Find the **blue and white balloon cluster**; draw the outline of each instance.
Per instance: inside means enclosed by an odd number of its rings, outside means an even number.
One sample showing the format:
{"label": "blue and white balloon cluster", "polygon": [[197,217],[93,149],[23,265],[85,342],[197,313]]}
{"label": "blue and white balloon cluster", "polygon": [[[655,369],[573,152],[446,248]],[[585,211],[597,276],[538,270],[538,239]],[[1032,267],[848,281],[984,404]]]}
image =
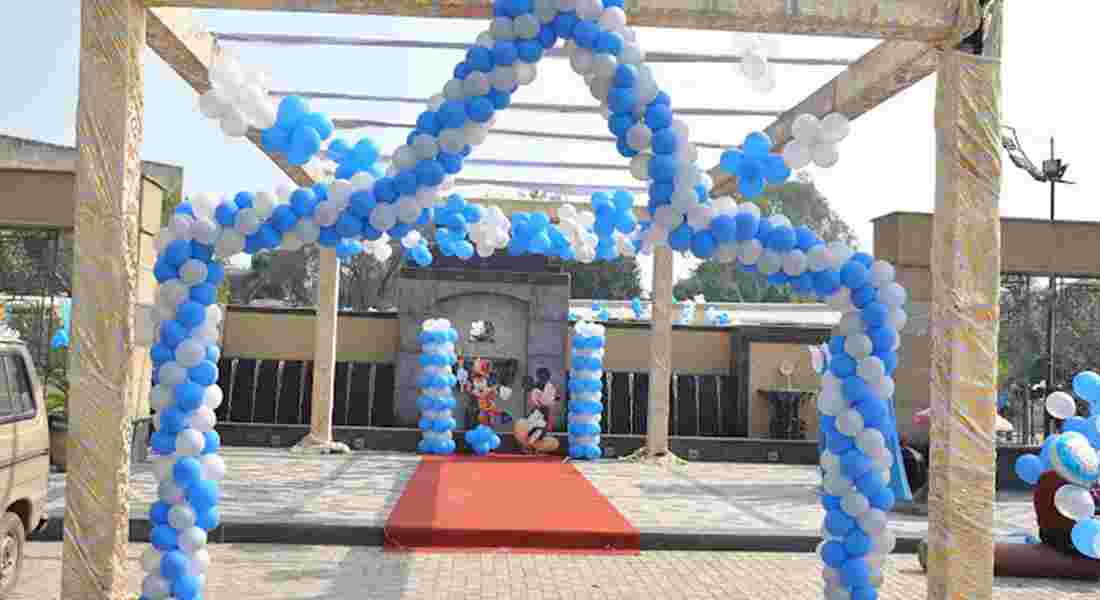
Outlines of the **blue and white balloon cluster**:
{"label": "blue and white balloon cluster", "polygon": [[489,426],[482,424],[475,428],[467,430],[464,437],[466,443],[478,456],[483,456],[488,454],[499,447],[501,440],[498,434]]}
{"label": "blue and white balloon cluster", "polygon": [[158,482],[158,499],[150,508],[152,546],[143,554],[142,565],[147,574],[143,584],[143,597],[151,600],[170,597],[181,600],[199,599],[211,558],[206,550],[207,534],[219,525],[219,482],[225,477],[226,465],[217,453],[221,441],[214,429],[216,422],[215,411],[224,399],[217,381],[220,350],[217,346],[222,313],[216,303],[217,287],[224,278],[224,270],[214,259],[214,246],[195,237],[195,214],[190,204],[185,202],[178,207],[170,225],[156,240],[159,251],[154,272],[160,285],[156,300],[157,327],[151,354],[154,370],[150,404],[155,411],[152,441],[154,474]]}
{"label": "blue and white balloon cluster", "polygon": [[719,310],[717,308],[708,306],[704,311],[704,321],[706,325],[714,327],[721,327],[728,326],[732,323],[728,312]]}
{"label": "blue and white balloon cluster", "polygon": [[452,413],[456,403],[452,390],[458,381],[451,369],[457,359],[454,345],[458,338],[457,332],[446,319],[429,319],[424,322],[418,340],[423,348],[420,357],[421,372],[418,382],[421,392],[417,402],[422,415],[419,424],[423,436],[418,445],[418,452],[434,454],[452,454],[456,447],[452,433],[457,425]]}
{"label": "blue and white balloon cluster", "polygon": [[1097,507],[1090,490],[1100,479],[1100,375],[1087,370],[1074,377],[1073,390],[1076,395],[1089,403],[1089,417],[1077,416],[1076,400],[1069,394],[1058,390],[1046,398],[1046,410],[1055,418],[1062,420],[1062,433],[1047,437],[1039,454],[1025,454],[1018,458],[1015,467],[1017,475],[1027,483],[1035,485],[1044,474],[1053,471],[1066,482],[1056,490],[1054,499],[1055,507],[1062,515],[1076,522],[1071,534],[1072,543],[1079,552],[1095,559],[1100,559],[1100,520],[1095,517]]}
{"label": "blue and white balloon cluster", "polygon": [[[898,363],[899,333],[907,318],[903,308],[908,294],[894,281],[895,271],[890,264],[853,251],[841,242],[824,244],[811,233],[756,219],[766,235],[753,238],[752,268],[794,283],[796,290],[811,290],[843,314],[828,344],[830,357],[818,401],[824,445],[821,460],[824,476],[822,503],[826,510],[820,554],[826,566],[824,571],[827,598],[874,599],[882,582],[882,565],[895,544],[895,537],[887,528],[887,516],[896,501],[891,479],[897,435],[891,401],[895,386],[892,376]],[[743,224],[747,218],[737,214]]]}
{"label": "blue and white balloon cluster", "polygon": [[594,322],[583,321],[576,324],[573,332],[570,377],[568,384],[570,398],[568,418],[569,456],[576,459],[595,459],[601,456],[600,442],[603,382],[603,361],[606,333],[605,327]]}

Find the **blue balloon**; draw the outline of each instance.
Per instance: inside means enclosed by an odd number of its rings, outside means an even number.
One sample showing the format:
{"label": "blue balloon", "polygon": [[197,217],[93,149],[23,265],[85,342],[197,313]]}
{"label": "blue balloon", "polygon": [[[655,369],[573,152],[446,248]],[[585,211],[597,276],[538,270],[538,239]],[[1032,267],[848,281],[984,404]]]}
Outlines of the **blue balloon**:
{"label": "blue balloon", "polygon": [[1100,374],[1090,371],[1083,371],[1075,376],[1072,383],[1074,394],[1091,403],[1095,403],[1100,402]]}
{"label": "blue balloon", "polygon": [[1043,467],[1042,462],[1038,456],[1034,454],[1024,454],[1019,456],[1015,463],[1015,472],[1019,478],[1029,484],[1034,485],[1037,483],[1043,471]]}
{"label": "blue balloon", "polygon": [[156,525],[152,530],[150,534],[150,541],[155,548],[163,552],[167,552],[178,548],[178,535],[176,530],[170,526],[166,525]]}
{"label": "blue balloon", "polygon": [[1085,520],[1078,521],[1071,531],[1071,539],[1076,549],[1083,554],[1095,559],[1100,559],[1100,555],[1097,551],[1100,540],[1100,520],[1094,518]]}
{"label": "blue balloon", "polygon": [[197,512],[196,526],[208,532],[209,532],[217,528],[220,524],[220,512],[219,508],[215,506],[204,511]]}
{"label": "blue balloon", "polygon": [[201,464],[197,459],[187,456],[178,458],[173,466],[172,475],[174,481],[183,488],[187,488],[202,478],[202,468]]}
{"label": "blue balloon", "polygon": [[218,504],[220,497],[220,491],[216,482],[206,479],[197,481],[187,489],[187,500],[197,512],[207,511]]}

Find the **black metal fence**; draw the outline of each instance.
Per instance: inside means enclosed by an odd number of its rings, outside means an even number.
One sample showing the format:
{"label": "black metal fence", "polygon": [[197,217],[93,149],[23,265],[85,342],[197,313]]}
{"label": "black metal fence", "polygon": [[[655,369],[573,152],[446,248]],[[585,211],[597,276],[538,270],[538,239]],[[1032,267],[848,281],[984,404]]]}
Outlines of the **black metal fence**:
{"label": "black metal fence", "polygon": [[[306,425],[310,423],[313,377],[312,362],[225,357],[219,363],[219,383],[224,392],[224,400],[217,412],[218,421],[231,423]],[[669,433],[673,436],[747,437],[747,415],[745,407],[738,402],[737,380],[734,376],[676,374],[671,381]],[[338,362],[336,367],[333,426],[358,426],[397,427],[395,396],[396,373],[394,364],[361,362]],[[603,417],[605,432],[617,434],[645,434],[650,376],[643,372],[606,372],[603,378],[605,407]]]}
{"label": "black metal fence", "polygon": [[[219,363],[219,383],[224,392],[224,401],[216,413],[219,421],[235,423],[284,424],[291,425],[310,424],[313,381],[312,361],[290,361],[227,357]],[[333,422],[334,426],[367,426],[386,427],[394,425],[395,413],[394,395],[395,385],[395,367],[391,364],[360,362],[338,362],[336,366]]]}

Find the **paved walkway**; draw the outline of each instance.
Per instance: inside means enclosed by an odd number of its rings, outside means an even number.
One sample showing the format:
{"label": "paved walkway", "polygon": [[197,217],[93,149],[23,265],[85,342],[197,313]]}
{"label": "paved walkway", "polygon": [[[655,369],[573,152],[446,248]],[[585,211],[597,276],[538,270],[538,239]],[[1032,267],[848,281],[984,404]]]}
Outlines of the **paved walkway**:
{"label": "paved walkway", "polygon": [[[599,557],[493,554],[392,554],[375,548],[326,546],[225,545],[212,548],[213,563],[208,579],[206,600],[413,600],[635,600],[646,597],[667,600],[818,600],[823,595],[819,564],[814,555],[769,553],[645,552],[639,556]],[[30,543],[27,548],[28,559],[20,586],[10,600],[57,600],[60,586],[60,543]],[[999,600],[1096,598],[1100,588],[1094,583],[999,578],[993,596]],[[887,562],[881,600],[925,600],[926,582],[914,555],[900,555]],[[144,544],[129,545],[129,591],[140,591],[141,570],[139,560]]]}
{"label": "paved walkway", "polygon": [[[824,515],[814,492],[818,477],[816,467],[766,464],[696,463],[673,467],[659,467],[615,460],[573,463],[643,533],[790,535],[817,536]],[[382,527],[420,459],[412,454],[361,452],[343,456],[295,456],[284,450],[226,448],[223,454],[229,474],[223,486],[222,518],[225,523],[280,523]],[[1036,526],[1028,493],[1004,493],[998,502],[997,534],[1008,534],[1034,531]],[[134,465],[132,480],[132,517],[144,519],[155,496],[155,482],[148,463]],[[892,514],[891,527],[900,537],[922,537],[927,529],[926,518]],[[57,518],[63,516],[64,474],[51,475],[50,515]]]}

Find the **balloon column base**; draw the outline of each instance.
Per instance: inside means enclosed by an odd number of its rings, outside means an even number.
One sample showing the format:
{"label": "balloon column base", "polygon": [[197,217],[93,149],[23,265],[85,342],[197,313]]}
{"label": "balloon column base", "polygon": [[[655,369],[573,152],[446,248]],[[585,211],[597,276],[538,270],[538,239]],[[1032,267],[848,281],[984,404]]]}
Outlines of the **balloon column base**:
{"label": "balloon column base", "polygon": [[330,440],[318,440],[311,435],[307,435],[294,446],[290,448],[290,452],[294,454],[312,454],[317,455],[340,454],[347,454],[351,453],[350,447],[344,443]]}
{"label": "balloon column base", "polygon": [[652,465],[662,466],[685,465],[689,462],[677,456],[670,451],[656,452],[652,452],[648,447],[644,446],[630,454],[622,457],[620,460],[634,462],[639,462]]}

